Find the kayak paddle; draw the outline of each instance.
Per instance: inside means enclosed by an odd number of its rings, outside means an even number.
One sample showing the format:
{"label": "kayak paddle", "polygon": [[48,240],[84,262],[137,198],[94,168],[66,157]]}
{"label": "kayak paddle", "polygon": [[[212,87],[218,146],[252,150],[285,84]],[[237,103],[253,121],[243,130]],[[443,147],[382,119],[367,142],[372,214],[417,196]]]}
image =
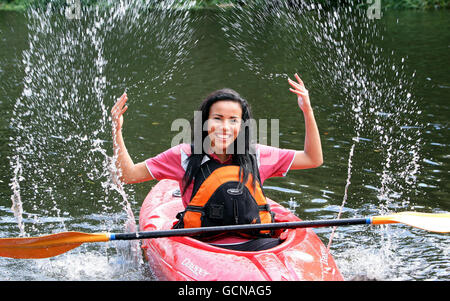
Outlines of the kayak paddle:
{"label": "kayak paddle", "polygon": [[383,224],[400,223],[432,232],[446,233],[450,233],[450,213],[441,213],[435,214],[411,212],[403,212],[390,215],[361,218],[354,218],[326,220],[288,222],[283,222],[264,224],[251,224],[178,229],[160,230],[130,233],[96,233],[92,234],[80,232],[65,232],[37,237],[5,238],[0,238],[0,256],[14,258],[45,258],[59,255],[88,242],[104,242],[116,240],[126,240],[145,239],[180,236],[193,236],[205,233],[256,230],[264,230],[287,229],[315,227],[341,226],[348,225],[373,224]]}

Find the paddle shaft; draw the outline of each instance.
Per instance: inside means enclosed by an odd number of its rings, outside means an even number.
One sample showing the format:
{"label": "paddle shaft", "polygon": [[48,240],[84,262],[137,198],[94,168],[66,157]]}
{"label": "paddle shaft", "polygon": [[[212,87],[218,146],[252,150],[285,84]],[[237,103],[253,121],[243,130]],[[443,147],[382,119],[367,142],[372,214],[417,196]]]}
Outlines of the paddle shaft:
{"label": "paddle shaft", "polygon": [[225,226],[219,226],[195,228],[185,228],[179,229],[159,230],[142,232],[110,234],[110,240],[122,240],[145,239],[181,236],[193,236],[206,233],[218,232],[219,233],[240,231],[263,230],[292,229],[297,228],[322,227],[339,226],[352,225],[371,224],[372,222],[370,217],[366,218],[353,218],[329,220],[304,221],[292,222],[282,222],[262,224],[229,225]]}
{"label": "paddle shaft", "polygon": [[354,218],[327,220],[284,222],[265,224],[256,224],[234,225],[194,228],[173,229],[128,233],[119,233],[115,234],[107,233],[64,232],[36,237],[4,238],[0,238],[0,256],[14,258],[46,258],[59,255],[79,246],[83,243],[92,242],[105,242],[115,240],[123,240],[146,239],[181,236],[193,236],[205,233],[223,233],[233,231],[237,232],[256,230],[267,230],[322,227],[371,224],[376,225],[396,223],[405,224],[414,227],[433,232],[442,233],[450,233],[450,213],[436,213],[403,212],[390,215],[382,216],[376,216],[361,218]]}

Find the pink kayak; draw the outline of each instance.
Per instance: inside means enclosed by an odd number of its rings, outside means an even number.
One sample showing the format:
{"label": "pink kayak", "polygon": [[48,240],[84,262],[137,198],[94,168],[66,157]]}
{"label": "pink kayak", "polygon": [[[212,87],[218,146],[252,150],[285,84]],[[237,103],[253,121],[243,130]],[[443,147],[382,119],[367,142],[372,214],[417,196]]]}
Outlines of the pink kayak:
{"label": "pink kayak", "polygon": [[[153,272],[161,280],[231,281],[294,280],[292,281],[305,280],[310,281],[317,280],[334,281],[343,280],[334,260],[318,237],[311,228],[285,230],[282,234],[282,243],[270,249],[261,251],[236,251],[223,248],[189,237],[172,237],[152,239],[146,239],[142,241],[142,248]],[[181,199],[175,192],[179,189],[178,182],[171,180],[160,180],[149,193],[142,205],[139,218],[140,231],[166,230],[171,229],[176,221],[176,214],[184,209]],[[301,220],[285,208],[268,198],[272,211],[276,213],[275,221],[299,221]]]}

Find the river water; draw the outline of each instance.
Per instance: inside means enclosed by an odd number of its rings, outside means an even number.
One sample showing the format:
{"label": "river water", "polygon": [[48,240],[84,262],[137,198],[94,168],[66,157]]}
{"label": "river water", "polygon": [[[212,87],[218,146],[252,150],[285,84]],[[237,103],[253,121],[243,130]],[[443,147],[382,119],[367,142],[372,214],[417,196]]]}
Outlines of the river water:
{"label": "river water", "polygon": [[[125,116],[124,135],[128,150],[136,163],[168,149],[177,131],[171,131],[172,121],[182,118],[189,120],[202,99],[211,91],[225,87],[234,88],[250,102],[255,120],[266,122],[268,131],[260,126],[259,142],[294,149],[303,149],[304,122],[295,97],[290,93],[287,78],[298,72],[308,88],[322,139],[324,163],[319,169],[288,172],[287,177],[270,179],[265,182],[267,196],[294,210],[304,220],[356,217],[406,211],[449,212],[449,119],[450,11],[386,11],[379,19],[369,19],[365,11],[358,7],[324,8],[317,5],[291,9],[272,5],[218,10],[199,10],[161,6],[157,9],[120,0],[107,7],[82,7],[79,15],[66,15],[63,8],[32,9],[24,13],[0,11],[0,166],[4,172],[0,176],[0,237],[32,236],[67,231],[100,232],[127,232],[136,230],[140,204],[155,182],[120,186],[111,178],[112,142],[109,109],[126,88],[130,106]],[[381,280],[450,280],[449,235],[432,233],[402,225],[341,227],[335,230],[330,249],[344,277],[349,280],[359,277]],[[34,260],[14,260],[0,257],[0,280],[154,280],[153,273],[144,262],[137,242],[112,242],[85,245],[54,258]],[[325,245],[329,244],[332,228],[315,229]],[[270,136],[273,119],[279,123],[278,136]]]}

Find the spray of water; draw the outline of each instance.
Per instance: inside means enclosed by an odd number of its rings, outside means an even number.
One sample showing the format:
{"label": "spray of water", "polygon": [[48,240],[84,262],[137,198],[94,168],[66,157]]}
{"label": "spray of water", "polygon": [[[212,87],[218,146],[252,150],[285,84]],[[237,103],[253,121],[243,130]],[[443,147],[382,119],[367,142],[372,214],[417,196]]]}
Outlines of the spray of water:
{"label": "spray of water", "polygon": [[[187,8],[193,3],[187,1],[181,7],[177,1],[111,1],[100,7],[82,7],[79,19],[67,20],[63,8],[31,9],[28,13],[28,48],[21,54],[24,77],[22,93],[14,105],[10,126],[15,133],[10,137],[12,178],[11,182],[13,210],[18,222],[20,235],[58,231],[77,223],[78,216],[85,220],[83,203],[97,208],[98,214],[92,214],[88,230],[110,230],[120,220],[125,220],[125,228],[135,232],[136,228],[132,210],[132,188],[125,187],[111,175],[117,175],[112,148],[109,108],[126,88],[139,94],[136,101],[141,101],[172,80],[178,66],[183,63],[196,42],[190,22],[194,17]],[[351,130],[343,140],[352,141],[348,156],[347,175],[341,209],[343,213],[359,211],[345,210],[352,191],[352,175],[370,168],[376,176],[367,178],[365,184],[376,191],[376,202],[367,201],[365,208],[371,213],[379,214],[400,208],[408,208],[416,190],[416,177],[420,172],[421,148],[421,125],[418,118],[417,98],[409,92],[415,75],[407,73],[405,57],[398,62],[383,45],[383,28],[380,22],[367,19],[366,13],[354,7],[329,7],[308,3],[292,6],[292,1],[260,1],[225,10],[217,15],[223,36],[229,44],[229,49],[243,66],[263,80],[284,80],[296,71],[304,78],[310,91],[320,91],[335,101],[336,113],[328,118],[337,124],[346,124]],[[383,279],[402,264],[391,253],[397,242],[385,226],[356,236],[366,240],[367,252],[361,250],[361,241],[356,245],[344,236],[336,235],[333,246],[344,250],[335,255],[344,274],[352,275],[355,264],[369,276]],[[90,266],[96,266],[95,252],[91,258],[60,257],[53,266],[47,265],[49,278],[73,261]],[[359,151],[363,143],[373,145],[375,166],[354,166],[355,159],[368,155]],[[70,279],[97,278],[97,270],[79,269]],[[138,248],[118,244],[112,253],[125,253]],[[141,73],[131,72],[137,69],[145,69]],[[86,246],[81,252],[92,252]]]}
{"label": "spray of water", "polygon": [[[266,80],[285,79],[296,71],[303,77],[310,91],[319,91],[335,101],[336,113],[328,118],[339,124],[345,124],[350,130],[346,139],[351,141],[348,157],[347,172],[343,198],[337,218],[340,218],[349,198],[352,194],[352,173],[373,170],[378,176],[365,179],[366,184],[376,188],[376,202],[364,201],[372,214],[381,214],[401,208],[409,208],[411,199],[417,191],[416,179],[420,171],[421,134],[420,111],[417,107],[417,98],[411,94],[415,74],[407,71],[405,57],[398,61],[390,50],[383,48],[384,30],[383,23],[379,20],[368,19],[366,11],[355,6],[325,6],[304,2],[295,6],[287,0],[240,7],[222,14],[222,30],[235,56],[251,72]],[[395,264],[392,258],[392,235],[382,227],[376,234],[383,238],[382,247],[368,257],[385,258],[382,269],[391,270]],[[358,150],[361,143],[372,145],[371,162],[379,162],[374,166],[353,166],[354,159],[368,154]],[[333,228],[328,244],[330,249],[335,232]],[[377,273],[382,279],[386,275],[385,271]],[[313,105],[320,110],[320,102]],[[275,58],[277,63],[267,61]],[[269,70],[266,66],[276,67]]]}
{"label": "spray of water", "polygon": [[[53,7],[51,1],[46,8],[32,8],[27,11],[28,47],[22,54],[22,65],[24,72],[23,91],[14,104],[10,126],[14,133],[11,137],[9,145],[13,155],[9,158],[13,176],[10,182],[12,193],[12,209],[17,220],[21,236],[75,230],[78,218],[86,218],[84,207],[96,208],[99,214],[87,223],[77,224],[90,231],[137,231],[133,209],[133,187],[123,187],[118,178],[120,171],[116,169],[115,157],[112,153],[110,108],[125,89],[150,93],[171,80],[177,68],[189,53],[192,30],[190,26],[190,12],[182,9],[171,9],[170,3],[155,1],[110,1],[94,6],[82,6],[79,14],[67,19],[66,7]],[[142,263],[139,241],[134,241],[124,244],[116,244],[116,251],[134,268]],[[134,78],[133,68],[143,68],[145,77]],[[124,229],[118,229],[117,222],[124,219]],[[138,94],[138,99],[146,98]]]}

